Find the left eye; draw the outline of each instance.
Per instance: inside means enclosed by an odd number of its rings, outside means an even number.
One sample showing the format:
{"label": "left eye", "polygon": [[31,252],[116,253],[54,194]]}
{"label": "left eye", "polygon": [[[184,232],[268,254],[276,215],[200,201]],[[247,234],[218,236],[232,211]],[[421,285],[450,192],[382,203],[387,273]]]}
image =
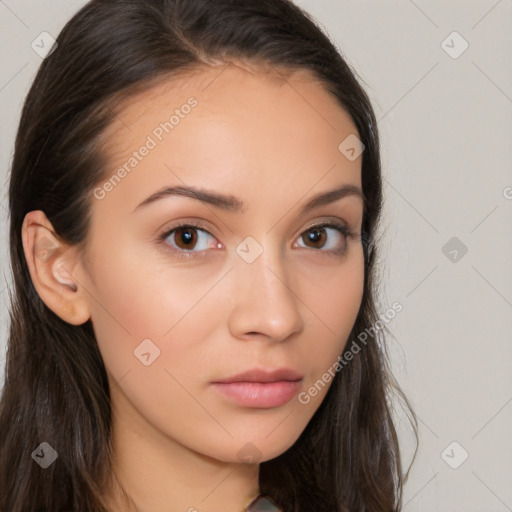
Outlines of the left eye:
{"label": "left eye", "polygon": [[[316,244],[320,244],[322,247],[311,247],[317,249],[323,249],[327,251],[339,251],[343,241],[348,237],[348,231],[345,226],[333,224],[321,224],[323,225],[314,226],[302,234],[299,240],[307,240],[308,243]],[[327,232],[334,233],[328,236],[327,236]],[[327,244],[325,243],[327,237]]]}

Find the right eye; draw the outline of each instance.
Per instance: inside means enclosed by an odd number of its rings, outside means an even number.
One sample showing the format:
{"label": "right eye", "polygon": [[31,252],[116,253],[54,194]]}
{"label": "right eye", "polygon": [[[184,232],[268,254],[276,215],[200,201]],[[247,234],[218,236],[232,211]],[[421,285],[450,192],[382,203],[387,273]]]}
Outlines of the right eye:
{"label": "right eye", "polygon": [[196,253],[202,252],[210,248],[218,248],[219,242],[212,242],[208,245],[208,237],[215,239],[209,232],[199,226],[188,224],[181,224],[165,232],[158,238],[173,250],[177,252],[179,257],[194,257]]}

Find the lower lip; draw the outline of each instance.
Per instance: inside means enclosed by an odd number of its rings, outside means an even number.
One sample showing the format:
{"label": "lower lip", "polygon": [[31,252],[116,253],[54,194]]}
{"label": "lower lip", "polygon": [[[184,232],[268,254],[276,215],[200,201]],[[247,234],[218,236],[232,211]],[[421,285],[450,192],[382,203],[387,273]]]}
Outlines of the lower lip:
{"label": "lower lip", "polygon": [[277,381],[268,383],[248,382],[212,383],[213,387],[238,404],[244,406],[258,408],[270,408],[282,406],[288,402],[296,395],[299,390],[301,381]]}

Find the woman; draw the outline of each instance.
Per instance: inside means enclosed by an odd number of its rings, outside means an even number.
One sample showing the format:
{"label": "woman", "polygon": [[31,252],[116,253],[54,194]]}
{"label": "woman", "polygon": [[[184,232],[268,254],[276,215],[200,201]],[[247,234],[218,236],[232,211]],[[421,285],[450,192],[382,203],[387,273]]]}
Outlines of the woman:
{"label": "woman", "polygon": [[388,399],[393,388],[405,399],[390,373],[374,300],[376,263],[375,234],[382,204],[378,133],[370,102],[352,72],[330,41],[304,12],[287,0],[93,0],[74,16],[59,35],[55,50],[44,60],[26,100],[17,137],[9,190],[11,259],[14,276],[5,384],[0,405],[0,511],[153,511],[399,511],[404,480],[397,438]]}

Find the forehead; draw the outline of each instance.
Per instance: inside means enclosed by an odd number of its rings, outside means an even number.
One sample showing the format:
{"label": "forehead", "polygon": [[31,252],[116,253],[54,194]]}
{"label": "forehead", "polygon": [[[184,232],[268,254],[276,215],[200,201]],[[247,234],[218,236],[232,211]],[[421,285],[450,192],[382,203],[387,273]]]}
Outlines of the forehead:
{"label": "forehead", "polygon": [[[170,77],[135,95],[130,96],[117,107],[115,119],[104,133],[102,150],[106,159],[105,180],[124,167],[128,175],[110,196],[111,201],[121,200],[133,209],[140,201],[160,186],[191,184],[196,186],[246,192],[247,196],[267,189],[276,195],[286,191],[296,199],[321,180],[337,185],[344,183],[360,186],[360,158],[350,162],[340,151],[339,144],[351,134],[358,134],[352,120],[330,92],[307,71],[291,71],[283,75],[275,71],[234,65],[215,68],[200,68],[178,77]],[[145,146],[151,146],[142,159],[137,153]]]}
{"label": "forehead", "polygon": [[[140,132],[151,133],[160,124],[170,120],[173,113],[183,116],[179,111],[191,98],[197,100],[199,108],[194,108],[193,117],[216,122],[218,126],[228,120],[235,122],[249,122],[253,125],[265,126],[265,131],[270,133],[283,125],[288,125],[290,135],[295,128],[292,124],[294,120],[301,120],[302,132],[308,131],[312,139],[315,133],[343,131],[358,132],[349,115],[336,99],[312,73],[304,69],[288,70],[261,66],[256,67],[246,63],[233,63],[216,68],[202,66],[185,71],[176,76],[162,76],[152,85],[135,94],[130,95],[115,106],[116,117],[103,134],[104,147],[111,158],[116,151],[123,152],[137,144]],[[174,138],[185,135],[181,129],[172,131]],[[307,122],[310,130],[304,129]],[[286,133],[282,133],[282,138],[286,138]]]}

